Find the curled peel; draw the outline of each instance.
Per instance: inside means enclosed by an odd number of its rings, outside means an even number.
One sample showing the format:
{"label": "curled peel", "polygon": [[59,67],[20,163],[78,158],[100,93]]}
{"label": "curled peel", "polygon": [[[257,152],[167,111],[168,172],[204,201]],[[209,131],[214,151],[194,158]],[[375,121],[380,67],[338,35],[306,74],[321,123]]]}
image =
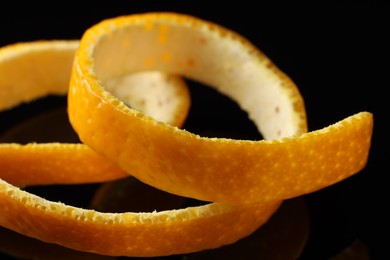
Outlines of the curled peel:
{"label": "curled peel", "polygon": [[[83,251],[109,255],[140,256],[158,256],[193,252],[232,243],[249,234],[266,222],[278,208],[282,200],[326,187],[359,171],[366,164],[372,131],[372,114],[361,112],[323,129],[307,133],[306,117],[303,100],[294,83],[274,66],[269,59],[242,37],[220,26],[190,16],[170,13],[151,13],[108,19],[88,29],[81,40],[74,58],[72,70],[54,71],[53,73],[71,73],[71,79],[68,94],[68,110],[71,123],[84,144],[38,144],[22,146],[17,144],[0,144],[0,160],[17,160],[6,155],[39,151],[59,157],[73,149],[81,153],[80,162],[95,157],[97,163],[107,164],[113,170],[100,172],[98,166],[93,171],[102,181],[120,177],[126,172],[155,187],[183,196],[213,201],[208,205],[175,210],[147,213],[103,213],[49,201],[24,191],[0,179],[0,225],[35,238]],[[143,71],[157,71],[171,75],[183,75],[213,87],[237,101],[256,124],[266,140],[256,141],[201,137],[179,128],[185,118],[187,102],[174,104],[180,113],[172,113],[172,122],[151,113],[160,109],[152,104],[150,112],[144,112],[137,97],[128,103],[124,95],[120,100],[115,96],[129,91],[114,86],[120,82],[128,82],[127,76]],[[21,98],[23,91],[12,94],[24,81],[6,80],[0,87],[6,94],[0,97],[0,108],[5,109],[51,92],[50,85],[41,84],[47,77],[32,77],[24,89],[34,94]],[[9,166],[2,166],[10,171],[4,177],[17,185],[37,184],[31,180],[19,180],[13,173],[26,177],[35,170],[40,171],[46,166],[39,156],[30,157],[25,154],[23,158],[33,158],[35,165],[28,173]],[[90,177],[75,175],[75,179],[50,175],[61,165],[47,164],[54,170],[44,173],[42,183],[55,183],[61,179],[70,183],[85,182]],[[0,52],[0,64],[8,64],[9,50]],[[59,89],[63,94],[66,84]],[[13,98],[6,102],[7,95]]]}
{"label": "curled peel", "polygon": [[[78,250],[116,256],[155,256],[188,253],[212,248],[231,243],[251,233],[258,227],[265,223],[280,205],[280,201],[262,205],[255,205],[239,207],[234,207],[213,203],[203,206],[150,213],[103,213],[92,210],[78,208],[55,202],[48,201],[29,193],[17,189],[4,181],[0,180],[0,207],[2,211],[0,218],[0,224],[18,232],[49,242],[56,243]],[[15,217],[16,213],[24,217]]]}
{"label": "curled peel", "polygon": [[[114,164],[83,144],[53,143],[31,143],[24,145],[13,143],[2,143],[0,147],[0,225],[28,236],[77,250],[115,256],[156,256],[189,253],[232,243],[250,234],[269,219],[278,208],[282,201],[277,201],[264,205],[231,206],[213,203],[207,205],[176,210],[145,213],[106,213],[69,206],[59,202],[53,202],[27,192],[13,185],[20,186],[52,184],[72,184],[100,182],[122,178],[129,175]],[[1,109],[9,109],[18,105],[51,94],[66,95],[69,78],[72,59],[79,41],[38,41],[17,44],[0,48],[0,59],[1,89],[0,103]],[[190,102],[188,89],[182,80],[172,75],[159,72],[144,72],[115,78],[107,82],[110,86],[124,102],[174,125],[180,126],[186,118]],[[141,86],[151,89],[147,96],[136,87]]]}
{"label": "curled peel", "polygon": [[[105,20],[88,29],[83,36],[75,57],[68,98],[68,109],[70,121],[84,143],[145,183],[174,194],[204,200],[231,204],[262,203],[285,199],[315,191],[340,181],[361,170],[367,162],[373,123],[371,113],[361,112],[323,129],[307,133],[306,117],[303,100],[295,84],[264,55],[243,37],[221,26],[186,15],[170,13],[149,13],[119,17]],[[236,101],[249,115],[266,140],[256,141],[201,137],[187,131],[159,121],[139,111],[127,107],[113,95],[108,92],[103,82],[113,77],[144,70],[157,70],[184,76],[212,87]]]}

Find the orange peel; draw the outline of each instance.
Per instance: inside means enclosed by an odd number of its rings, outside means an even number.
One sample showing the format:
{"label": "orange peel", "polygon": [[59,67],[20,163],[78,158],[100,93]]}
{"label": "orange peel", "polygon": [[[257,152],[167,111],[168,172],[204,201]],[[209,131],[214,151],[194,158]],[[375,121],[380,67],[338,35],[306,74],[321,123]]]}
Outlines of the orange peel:
{"label": "orange peel", "polygon": [[[68,112],[71,124],[85,144],[146,184],[174,194],[202,200],[232,204],[255,203],[265,203],[289,198],[318,190],[340,181],[361,170],[367,162],[372,132],[373,118],[370,112],[360,112],[325,128],[307,133],[306,118],[303,99],[293,81],[283,73],[262,53],[245,38],[219,25],[187,15],[172,13],[148,13],[107,19],[87,29],[82,38],[75,57],[68,96]],[[190,132],[159,121],[139,111],[127,107],[105,88],[104,81],[114,77],[145,70],[157,70],[190,78],[212,87],[236,101],[249,115],[265,139],[257,141],[201,137]]]}
{"label": "orange peel", "polygon": [[82,144],[46,143],[42,144],[34,143],[23,145],[15,143],[0,144],[0,167],[1,171],[0,178],[16,186],[21,186],[57,184],[78,184],[103,182],[126,177],[129,175],[115,165],[96,153],[87,146]]}
{"label": "orange peel", "polygon": [[[235,242],[240,238],[247,236],[268,220],[282,202],[278,201],[263,205],[256,205],[236,207],[214,203],[196,207],[189,207],[184,209],[145,213],[105,213],[74,207],[57,202],[52,202],[18,189],[4,181],[0,180],[0,207],[2,211],[0,218],[0,225],[40,240],[58,244],[77,250],[115,256],[156,256],[187,253],[208,249]],[[15,212],[22,217],[15,217]]]}
{"label": "orange peel", "polygon": [[[47,242],[54,243],[77,250],[115,256],[156,256],[195,252],[232,243],[250,234],[267,221],[279,207],[281,200],[265,205],[255,205],[235,207],[214,203],[207,205],[176,210],[145,213],[106,213],[69,206],[59,202],[53,202],[27,192],[15,186],[23,186],[53,184],[75,184],[107,181],[128,176],[124,171],[83,144],[51,143],[31,143],[24,145],[13,143],[2,143],[0,147],[0,207],[2,211],[0,218],[0,225],[17,232]],[[28,80],[24,81],[17,77],[6,80],[6,72],[0,88],[6,93],[0,98],[0,103],[3,109],[9,109],[23,103],[51,94],[66,95],[66,79],[61,77],[70,73],[69,66],[78,42],[74,41],[36,41],[16,44],[0,48],[0,67],[12,75],[19,75],[18,71],[25,73]],[[146,72],[127,75],[110,81],[112,90],[121,92],[122,100],[159,118],[177,125],[182,124],[186,117],[190,102],[185,82],[175,76],[157,72]],[[146,95],[138,89],[129,89],[129,85],[134,86],[141,85],[152,90]],[[35,72],[44,75],[45,68],[58,67],[45,76],[34,76]],[[155,234],[159,234],[165,239],[160,239]],[[40,53],[46,58],[40,60]],[[23,91],[24,97],[19,97]],[[21,67],[17,64],[26,64]]]}
{"label": "orange peel", "polygon": [[[71,68],[68,92],[68,112],[70,121],[84,144],[78,145],[88,153],[117,168],[120,177],[125,172],[152,186],[179,195],[213,202],[203,206],[148,213],[104,213],[49,201],[20,189],[0,179],[0,225],[29,236],[77,250],[115,256],[158,256],[187,253],[213,248],[232,243],[252,233],[269,219],[285,199],[315,191],[342,180],[362,169],[367,161],[374,117],[368,112],[360,112],[325,128],[307,133],[306,114],[303,99],[293,81],[276,67],[264,54],[243,37],[221,26],[187,15],[172,13],[148,13],[113,18],[102,21],[86,31],[78,45]],[[128,107],[126,100],[116,97],[118,89],[110,85],[123,80],[128,74],[152,71],[191,78],[206,84],[237,101],[255,123],[266,140],[257,141],[202,137],[179,128],[186,115],[172,113],[173,124],[143,111],[135,106]],[[0,109],[6,109],[51,92],[50,84],[40,84],[46,77],[30,77],[31,84],[18,79],[0,81],[5,100],[0,99]],[[52,153],[42,145],[30,145],[4,144],[0,149],[17,151],[41,149]],[[7,66],[10,55],[3,51],[0,55],[0,71]],[[28,186],[32,179],[23,182],[8,174],[8,180]],[[59,144],[58,157],[71,145]],[[61,90],[66,89],[67,78],[63,74]],[[46,183],[55,182],[55,176],[46,177]],[[43,164],[39,157],[35,157],[36,164]],[[187,112],[178,102],[177,109]],[[107,171],[98,174],[107,179]],[[158,106],[152,106],[151,111],[157,110]],[[20,84],[23,91],[16,90]],[[0,74],[7,78],[8,73]],[[60,166],[52,164],[53,169]]]}

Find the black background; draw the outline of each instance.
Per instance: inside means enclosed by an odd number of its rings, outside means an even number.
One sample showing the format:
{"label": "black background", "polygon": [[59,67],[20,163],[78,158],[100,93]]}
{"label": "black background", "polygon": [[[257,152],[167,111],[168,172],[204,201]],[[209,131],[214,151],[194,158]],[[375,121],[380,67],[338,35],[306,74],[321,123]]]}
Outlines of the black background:
{"label": "black background", "polygon": [[218,23],[236,31],[250,40],[272,59],[277,66],[291,77],[298,86],[305,100],[310,130],[319,129],[360,111],[368,111],[374,113],[374,132],[369,162],[363,171],[340,183],[307,196],[313,217],[313,233],[304,259],[318,259],[329,257],[329,250],[339,250],[352,240],[358,239],[368,245],[372,259],[388,259],[386,246],[388,246],[388,218],[386,214],[388,203],[388,187],[386,175],[390,172],[385,161],[388,157],[388,127],[385,120],[388,109],[387,91],[389,87],[388,74],[388,59],[385,41],[385,35],[389,33],[388,8],[368,1],[341,1],[335,2],[321,1],[314,4],[299,4],[285,3],[265,4],[261,2],[244,0],[238,1],[156,1],[140,0],[119,1],[88,1],[70,2],[52,1],[45,4],[35,3],[16,3],[1,7],[0,22],[0,46],[18,42],[45,39],[79,39],[87,28],[103,19],[121,15],[154,11],[173,11],[191,14]]}

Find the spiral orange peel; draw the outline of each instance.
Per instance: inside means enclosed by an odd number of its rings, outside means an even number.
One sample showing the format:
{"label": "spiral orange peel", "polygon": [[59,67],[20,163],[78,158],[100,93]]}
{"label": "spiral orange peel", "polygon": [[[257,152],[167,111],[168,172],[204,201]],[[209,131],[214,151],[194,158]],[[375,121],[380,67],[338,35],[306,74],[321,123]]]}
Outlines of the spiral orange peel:
{"label": "spiral orange peel", "polygon": [[[4,158],[13,161],[19,150],[33,151],[28,147],[45,150],[44,146],[59,145],[58,154],[52,154],[54,160],[71,147],[83,147],[84,157],[95,158],[116,170],[118,175],[105,171],[97,174],[101,181],[129,174],[150,185],[170,193],[212,202],[203,206],[149,213],[103,213],[49,201],[24,191],[0,179],[0,225],[35,238],[83,251],[109,255],[138,256],[156,256],[188,253],[229,244],[251,233],[267,221],[277,209],[283,200],[315,191],[339,182],[360,171],[367,163],[373,127],[373,115],[368,112],[360,112],[322,129],[308,132],[303,98],[293,81],[276,67],[265,55],[242,36],[224,27],[192,16],[175,13],[146,13],[106,19],[86,30],[77,47],[70,73],[63,73],[61,93],[68,87],[68,113],[70,122],[84,144],[35,144],[22,147],[17,144],[0,144],[0,163]],[[212,87],[236,101],[255,123],[264,138],[258,141],[202,137],[180,128],[186,115],[172,113],[173,124],[166,120],[161,120],[119,99],[110,84],[130,74],[152,71],[191,78]],[[27,97],[9,87],[10,81],[0,82],[0,89],[10,101],[0,101],[0,109],[8,108],[32,97],[47,94],[51,84],[44,85],[45,77],[33,77],[27,88],[38,88],[39,92]],[[22,173],[13,167],[6,178],[18,185],[34,184],[32,180],[18,180],[17,174],[27,177],[38,166]],[[6,78],[8,73],[1,74],[5,59],[0,50],[0,75]],[[39,165],[45,165],[40,156],[27,157]],[[46,184],[55,183],[58,179],[54,176],[46,177]],[[88,174],[77,180],[88,181]],[[6,156],[14,148],[15,156]],[[54,170],[62,165],[51,164]],[[185,112],[182,106],[178,103],[177,108]],[[159,110],[157,106],[152,106],[151,111]],[[70,77],[69,86],[65,74]]]}
{"label": "spiral orange peel", "polygon": [[[0,207],[2,211],[0,218],[0,225],[12,230],[45,242],[54,243],[77,250],[112,256],[155,256],[188,253],[232,243],[250,234],[269,219],[278,208],[282,201],[278,201],[265,205],[255,205],[236,207],[213,203],[208,205],[176,210],[145,213],[105,213],[69,206],[59,202],[53,202],[22,190],[16,186],[60,184],[75,184],[101,182],[127,177],[127,173],[83,144],[55,143],[29,143],[25,145],[14,143],[1,143],[0,148]],[[24,103],[50,95],[66,95],[72,60],[79,41],[62,41],[42,41],[19,43],[0,48],[0,72],[3,81],[0,88],[5,94],[0,96],[0,105],[3,109],[10,109]],[[188,88],[183,80],[173,75],[154,71],[152,72],[139,72],[107,81],[111,90],[118,93],[126,103],[174,125],[180,126],[186,118],[190,104]],[[158,239],[155,234],[160,234],[164,239]],[[146,94],[141,88],[150,90]],[[214,234],[205,236],[209,231]]]}

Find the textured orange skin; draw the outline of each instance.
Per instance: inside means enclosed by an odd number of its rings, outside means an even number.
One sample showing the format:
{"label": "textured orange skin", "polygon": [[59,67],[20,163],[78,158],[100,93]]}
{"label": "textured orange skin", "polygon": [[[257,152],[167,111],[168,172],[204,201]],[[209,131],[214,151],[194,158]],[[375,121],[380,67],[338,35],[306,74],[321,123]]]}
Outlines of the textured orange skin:
{"label": "textured orange skin", "polygon": [[[110,40],[115,38],[115,32],[111,28],[123,34],[123,28],[139,27],[147,34],[151,27],[164,28],[164,32],[170,28],[188,30],[190,36],[193,31],[205,31],[204,39],[220,37],[222,42],[232,32],[192,17],[171,14],[146,14],[131,16],[105,21],[87,30],[82,39],[75,59],[68,97],[68,110],[70,121],[83,142],[102,155],[117,163],[120,167],[145,183],[175,194],[207,201],[212,201],[231,204],[262,203],[285,199],[315,191],[340,181],[360,171],[366,164],[370,146],[373,124],[372,114],[368,112],[358,113],[326,128],[305,134],[305,127],[301,120],[304,115],[303,105],[294,85],[290,81],[281,87],[289,97],[295,113],[302,116],[291,124],[297,125],[296,135],[278,139],[254,141],[202,137],[157,121],[141,113],[123,106],[119,100],[105,92],[94,69],[106,64],[95,64],[99,58],[104,60],[104,54],[98,51],[99,45],[110,46]],[[187,67],[178,66],[163,61],[146,65],[154,69],[189,75],[202,77],[202,74]],[[241,49],[250,50],[255,64],[262,64],[264,57],[237,35],[230,38]],[[139,65],[128,64],[140,70],[145,69],[142,62],[135,63]],[[164,40],[173,48],[178,43],[169,41],[168,35]],[[153,48],[159,49],[159,37],[156,45],[148,46],[153,54]],[[274,67],[267,65],[266,70],[270,67],[272,72],[279,71]],[[173,61],[176,54],[173,49],[170,53]],[[191,66],[201,62],[195,59]],[[103,76],[109,73],[104,70]],[[124,42],[132,40],[124,38]],[[113,57],[109,56],[107,62]]]}
{"label": "textured orange skin", "polygon": [[0,167],[1,171],[0,175],[2,179],[16,186],[53,184],[75,184],[101,182],[122,178],[130,175],[119,168],[119,167],[97,154],[88,147],[82,144],[48,143],[50,144],[29,144],[25,145],[13,144],[0,144]]}
{"label": "textured orange skin", "polygon": [[273,202],[266,205],[257,205],[232,207],[214,204],[175,211],[170,211],[154,213],[102,213],[91,210],[86,210],[48,201],[17,189],[0,179],[0,207],[2,211],[0,218],[0,225],[4,226],[13,230],[48,242],[55,243],[78,250],[114,256],[157,256],[188,253],[208,249],[235,242],[240,238],[247,236],[267,221],[272,214],[276,211],[281,202]]}

